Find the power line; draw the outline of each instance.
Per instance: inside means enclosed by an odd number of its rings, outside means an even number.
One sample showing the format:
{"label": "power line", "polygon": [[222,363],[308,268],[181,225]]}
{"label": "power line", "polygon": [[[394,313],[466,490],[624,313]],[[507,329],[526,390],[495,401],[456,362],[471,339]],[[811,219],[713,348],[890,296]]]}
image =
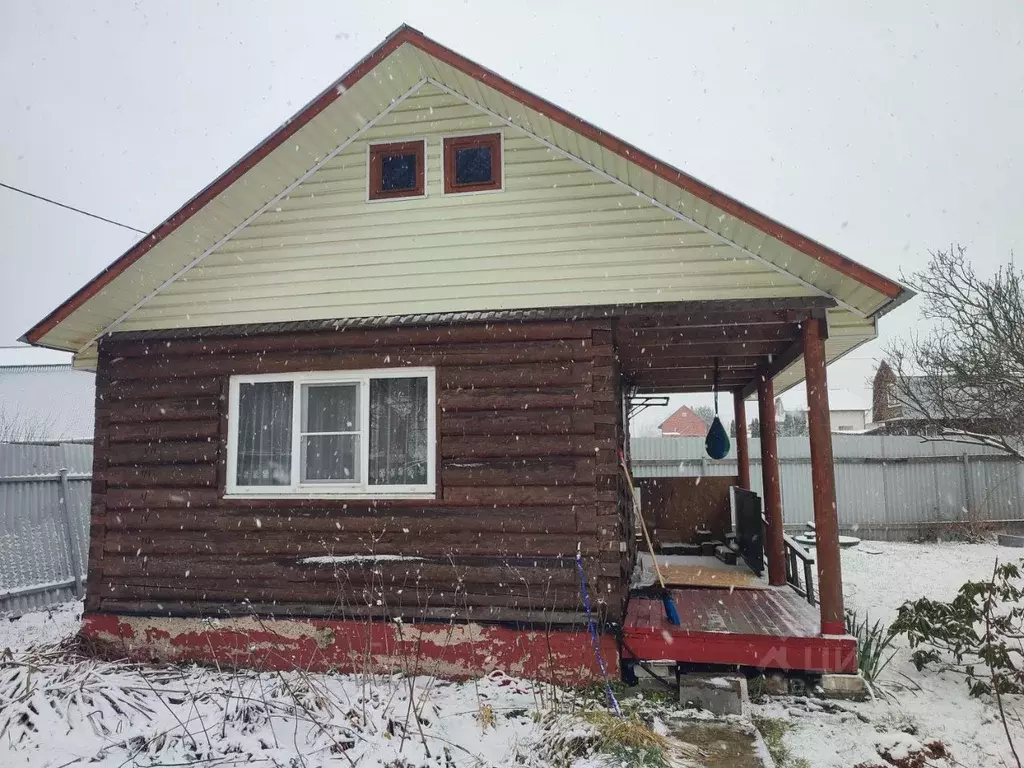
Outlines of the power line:
{"label": "power line", "polygon": [[2,182],[0,182],[0,186],[7,189],[50,204],[120,227],[144,235],[148,234],[147,232],[105,217],[57,201]]}

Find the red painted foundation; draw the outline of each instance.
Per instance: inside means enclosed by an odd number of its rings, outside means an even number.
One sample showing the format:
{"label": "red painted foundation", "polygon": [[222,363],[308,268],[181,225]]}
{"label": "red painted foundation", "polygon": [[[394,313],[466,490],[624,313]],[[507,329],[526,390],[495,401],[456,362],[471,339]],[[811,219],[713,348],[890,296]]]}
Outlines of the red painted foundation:
{"label": "red painted foundation", "polygon": [[[86,613],[80,634],[99,656],[148,662],[197,662],[269,670],[301,669],[318,672],[372,672],[430,675],[457,680],[485,675],[498,669],[506,674],[562,685],[583,685],[602,679],[590,635],[586,631],[519,630],[497,625],[424,623],[412,625],[389,622],[300,619],[273,620],[247,616],[218,619],[113,615],[105,613]],[[614,638],[606,634],[600,637],[601,651],[610,676],[618,677],[618,649]]]}

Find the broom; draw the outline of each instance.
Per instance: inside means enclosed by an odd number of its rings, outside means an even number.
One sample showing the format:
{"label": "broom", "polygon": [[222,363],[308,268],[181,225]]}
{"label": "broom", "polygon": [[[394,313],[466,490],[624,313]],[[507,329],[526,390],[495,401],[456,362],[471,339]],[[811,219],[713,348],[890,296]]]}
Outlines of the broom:
{"label": "broom", "polygon": [[638,496],[622,451],[619,451],[620,463],[624,471],[638,517],[639,517],[643,534],[654,565],[655,572],[660,585],[661,597],[664,606],[667,622],[678,627],[681,623],[677,609],[671,594],[666,587],[641,510]]}

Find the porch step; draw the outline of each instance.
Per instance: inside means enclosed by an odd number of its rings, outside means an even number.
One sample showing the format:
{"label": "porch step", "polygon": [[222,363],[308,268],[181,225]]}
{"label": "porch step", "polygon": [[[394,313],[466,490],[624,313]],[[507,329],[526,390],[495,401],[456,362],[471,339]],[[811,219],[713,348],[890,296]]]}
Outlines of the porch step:
{"label": "porch step", "polygon": [[715,548],[715,557],[722,562],[729,565],[735,565],[737,561],[737,553],[729,547],[724,545],[721,545]]}
{"label": "porch step", "polygon": [[709,540],[701,543],[701,553],[703,556],[710,557],[714,556],[718,547],[723,546],[723,543],[719,540]]}

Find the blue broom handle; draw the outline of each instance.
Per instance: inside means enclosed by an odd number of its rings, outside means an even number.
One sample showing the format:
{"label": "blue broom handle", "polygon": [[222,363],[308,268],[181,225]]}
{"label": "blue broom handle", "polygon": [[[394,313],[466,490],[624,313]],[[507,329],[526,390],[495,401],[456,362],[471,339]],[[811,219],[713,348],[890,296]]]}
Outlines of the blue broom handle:
{"label": "blue broom handle", "polygon": [[604,682],[606,695],[616,716],[622,717],[622,713],[610,685],[604,660],[601,653],[597,629],[592,615],[589,597],[583,568],[580,547],[578,543],[575,561],[580,576],[581,590],[590,633],[595,653]]}

